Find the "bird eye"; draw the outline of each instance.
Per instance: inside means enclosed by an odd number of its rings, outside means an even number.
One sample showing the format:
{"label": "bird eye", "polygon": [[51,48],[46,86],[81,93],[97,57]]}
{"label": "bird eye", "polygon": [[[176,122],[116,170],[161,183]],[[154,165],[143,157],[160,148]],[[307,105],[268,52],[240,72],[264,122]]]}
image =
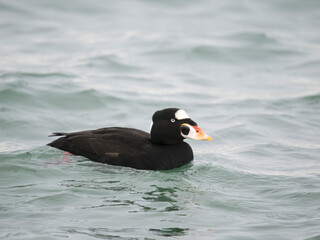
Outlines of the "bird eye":
{"label": "bird eye", "polygon": [[171,119],[172,124],[174,121],[175,123],[175,119]]}

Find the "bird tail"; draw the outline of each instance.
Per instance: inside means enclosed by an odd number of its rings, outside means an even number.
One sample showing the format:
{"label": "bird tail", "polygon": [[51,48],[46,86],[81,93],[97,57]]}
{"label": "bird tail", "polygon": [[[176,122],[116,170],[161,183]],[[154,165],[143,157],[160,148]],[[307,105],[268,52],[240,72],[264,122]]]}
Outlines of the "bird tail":
{"label": "bird tail", "polygon": [[68,134],[69,133],[55,132],[48,136],[49,137],[53,137],[60,136],[64,136]]}

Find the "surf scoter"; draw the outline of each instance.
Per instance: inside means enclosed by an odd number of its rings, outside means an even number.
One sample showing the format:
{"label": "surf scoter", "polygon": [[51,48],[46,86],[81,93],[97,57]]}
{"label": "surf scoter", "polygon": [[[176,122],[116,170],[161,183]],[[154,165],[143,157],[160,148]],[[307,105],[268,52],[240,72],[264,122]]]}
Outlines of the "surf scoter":
{"label": "surf scoter", "polygon": [[191,120],[184,110],[176,108],[168,108],[154,113],[150,130],[150,134],[141,130],[131,128],[113,127],[70,133],[66,133],[56,132],[49,136],[63,136],[48,144],[48,145],[71,153],[75,155],[80,155],[94,161],[114,165],[149,170],[162,170],[175,168],[187,164],[193,160],[193,152],[190,146],[182,140],[189,138],[197,140],[212,140],[210,136],[206,135],[197,125],[193,120]]}

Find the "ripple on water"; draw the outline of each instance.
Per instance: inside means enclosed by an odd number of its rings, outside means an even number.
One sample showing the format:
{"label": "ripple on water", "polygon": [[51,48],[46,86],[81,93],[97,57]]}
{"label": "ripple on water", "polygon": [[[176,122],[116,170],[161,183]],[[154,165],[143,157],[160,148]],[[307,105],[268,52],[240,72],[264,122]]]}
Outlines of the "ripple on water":
{"label": "ripple on water", "polygon": [[260,64],[265,65],[274,61],[286,61],[293,56],[302,55],[304,54],[296,50],[288,49],[281,47],[276,47],[272,44],[246,44],[246,43],[239,46],[230,46],[226,44],[214,44],[197,44],[185,47],[183,46],[172,46],[164,47],[160,50],[156,50],[146,51],[145,54],[155,56],[153,57],[168,59],[169,56],[171,61],[173,60],[181,62],[181,61],[186,62],[201,61],[210,62],[218,64],[236,65],[256,64],[254,65]]}
{"label": "ripple on water", "polygon": [[77,65],[78,68],[90,68],[96,71],[97,69],[106,70],[110,73],[133,73],[138,72],[142,69],[140,67],[130,64],[126,63],[119,57],[113,54],[109,54],[105,55],[102,55],[96,56],[82,60],[84,62]]}

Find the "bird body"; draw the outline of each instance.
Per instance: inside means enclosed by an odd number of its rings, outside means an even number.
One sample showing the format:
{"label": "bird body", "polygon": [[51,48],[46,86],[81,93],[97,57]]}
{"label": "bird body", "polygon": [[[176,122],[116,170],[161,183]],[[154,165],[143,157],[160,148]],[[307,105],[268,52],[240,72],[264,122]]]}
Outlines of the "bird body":
{"label": "bird body", "polygon": [[[162,170],[175,168],[185,165],[193,160],[193,152],[190,146],[183,141],[188,135],[195,132],[197,128],[196,123],[189,118],[178,119],[176,114],[179,109],[165,109],[155,113],[153,117],[153,122],[151,130],[151,134],[141,130],[131,128],[113,127],[70,133],[54,133],[49,136],[59,136],[61,137],[48,144],[48,145],[71,153],[75,155],[81,155],[94,161],[113,165],[129,167],[148,170]],[[211,140],[211,138],[202,132],[202,139]],[[187,131],[191,126],[192,131]]]}

